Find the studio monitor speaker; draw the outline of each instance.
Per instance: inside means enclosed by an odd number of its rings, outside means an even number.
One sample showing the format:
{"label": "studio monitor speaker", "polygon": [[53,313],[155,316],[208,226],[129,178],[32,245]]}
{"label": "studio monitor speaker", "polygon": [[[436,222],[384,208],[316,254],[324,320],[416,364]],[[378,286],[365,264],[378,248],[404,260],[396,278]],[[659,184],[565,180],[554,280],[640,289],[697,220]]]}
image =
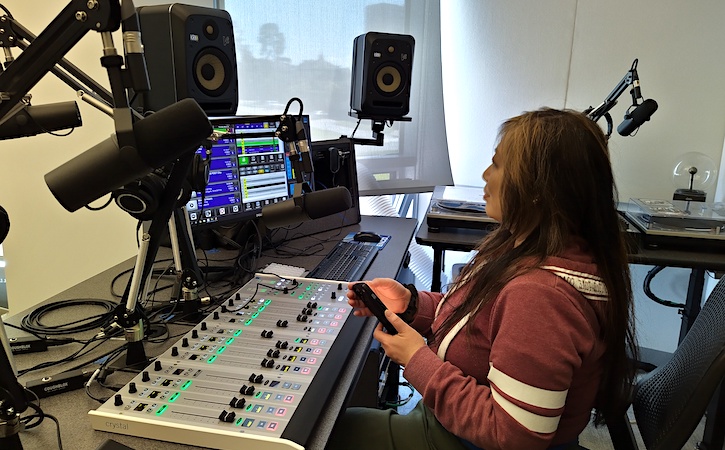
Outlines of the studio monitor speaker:
{"label": "studio monitor speaker", "polygon": [[415,42],[413,37],[409,35],[392,34],[373,32],[369,32],[354,38],[350,106],[358,115],[366,117],[370,116],[388,119],[400,118],[406,115],[409,111],[410,88],[411,84],[413,56]]}
{"label": "studio monitor speaker", "polygon": [[236,58],[232,22],[229,13],[223,10],[174,3],[165,5],[143,6],[137,9],[151,87],[150,91],[144,94],[142,99],[136,99],[135,107],[140,106],[145,111],[155,111],[184,98],[193,98],[209,116],[236,115],[238,96]]}

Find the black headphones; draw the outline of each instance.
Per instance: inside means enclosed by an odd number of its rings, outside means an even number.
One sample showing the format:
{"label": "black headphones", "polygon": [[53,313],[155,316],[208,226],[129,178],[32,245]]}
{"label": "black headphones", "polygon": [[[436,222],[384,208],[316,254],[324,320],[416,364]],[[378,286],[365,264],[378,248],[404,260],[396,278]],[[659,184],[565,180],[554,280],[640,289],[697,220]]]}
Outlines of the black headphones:
{"label": "black headphones", "polygon": [[198,192],[203,192],[205,189],[209,181],[211,148],[205,148],[203,157],[200,153],[195,153],[190,172],[187,178],[189,184],[192,190]]}
{"label": "black headphones", "polygon": [[113,191],[113,197],[118,207],[125,211],[138,220],[142,221],[151,220],[158,207],[161,198],[167,182],[168,175],[161,173],[161,168],[133,182]]}
{"label": "black headphones", "polygon": [[[166,167],[162,167],[135,181],[113,191],[113,199],[119,207],[138,220],[143,221],[151,220],[158,207],[170,174]],[[183,183],[177,202],[177,208],[185,205],[191,197],[192,191],[200,192],[204,190],[209,178],[209,155],[212,151],[206,150],[206,158],[198,153],[194,155],[189,173]]]}

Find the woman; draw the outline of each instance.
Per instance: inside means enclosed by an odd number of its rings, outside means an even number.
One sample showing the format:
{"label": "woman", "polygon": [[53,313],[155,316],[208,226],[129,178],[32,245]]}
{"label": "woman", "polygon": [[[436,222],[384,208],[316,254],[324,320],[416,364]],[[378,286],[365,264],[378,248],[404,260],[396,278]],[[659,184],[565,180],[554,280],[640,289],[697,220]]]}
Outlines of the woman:
{"label": "woman", "polygon": [[[379,448],[384,449],[575,449],[578,436],[590,420],[592,408],[596,409],[595,422],[601,424],[606,415],[623,413],[633,374],[627,356],[636,356],[632,312],[632,297],[625,245],[618,224],[616,194],[606,138],[597,124],[579,112],[544,109],[513,118],[503,123],[492,164],[482,173],[487,213],[501,225],[484,240],[447,294],[421,292],[390,279],[377,279],[367,282],[387,306],[386,316],[399,333],[390,336],[380,326],[373,332],[390,358],[405,368],[403,375],[423,397],[415,410],[405,416],[381,410],[350,407],[338,422],[327,449]],[[356,315],[372,315],[351,290],[347,293]]]}

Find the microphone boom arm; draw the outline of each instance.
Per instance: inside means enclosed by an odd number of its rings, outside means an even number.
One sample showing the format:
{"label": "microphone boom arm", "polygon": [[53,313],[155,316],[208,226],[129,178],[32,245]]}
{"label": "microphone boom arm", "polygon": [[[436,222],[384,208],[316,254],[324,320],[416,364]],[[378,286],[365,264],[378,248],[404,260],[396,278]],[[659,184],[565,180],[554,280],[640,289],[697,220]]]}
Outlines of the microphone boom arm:
{"label": "microphone boom arm", "polygon": [[[111,93],[76,66],[65,58],[61,58],[49,71],[70,87],[76,91],[81,91],[108,105],[112,105],[113,98]],[[0,46],[11,47],[14,45],[25,51],[31,43],[38,38],[15,19],[3,16],[0,20],[0,28],[2,28],[2,23],[10,24],[8,28],[4,28],[6,37],[0,40]]]}
{"label": "microphone boom arm", "polygon": [[[639,60],[635,59],[632,66],[600,105],[595,108],[591,108],[585,111],[590,119],[596,122],[604,116],[608,117],[609,130],[608,137],[611,133],[611,119],[608,115],[608,113],[617,103],[617,99],[624,93],[626,89],[636,81],[636,67]],[[632,91],[633,105],[637,107],[637,99],[633,88]]]}
{"label": "microphone boom arm", "polygon": [[[53,21],[23,51],[19,56],[0,73],[0,121],[4,120],[7,115],[46,74],[54,71],[54,67],[62,61],[64,57],[89,31],[110,32],[117,30],[120,26],[121,17],[119,0],[72,0]],[[0,26],[12,21],[6,15],[0,18]],[[22,27],[13,27],[16,33],[20,31],[22,36]],[[10,44],[3,42],[1,46],[6,47]]]}

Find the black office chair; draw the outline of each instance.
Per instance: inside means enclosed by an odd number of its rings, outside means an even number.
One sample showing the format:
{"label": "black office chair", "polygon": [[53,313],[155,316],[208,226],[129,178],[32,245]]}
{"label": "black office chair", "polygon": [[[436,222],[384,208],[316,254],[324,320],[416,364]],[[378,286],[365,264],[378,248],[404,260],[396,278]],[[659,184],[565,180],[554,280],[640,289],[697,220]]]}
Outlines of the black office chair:
{"label": "black office chair", "polygon": [[[725,277],[721,277],[686,336],[675,351],[670,361],[647,374],[637,381],[633,391],[632,406],[637,425],[647,450],[681,450],[700,422],[714,393],[725,376]],[[607,422],[615,450],[639,450],[628,417],[624,416]]]}

